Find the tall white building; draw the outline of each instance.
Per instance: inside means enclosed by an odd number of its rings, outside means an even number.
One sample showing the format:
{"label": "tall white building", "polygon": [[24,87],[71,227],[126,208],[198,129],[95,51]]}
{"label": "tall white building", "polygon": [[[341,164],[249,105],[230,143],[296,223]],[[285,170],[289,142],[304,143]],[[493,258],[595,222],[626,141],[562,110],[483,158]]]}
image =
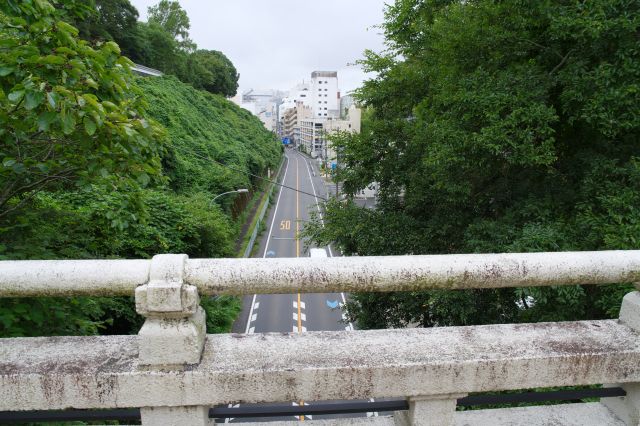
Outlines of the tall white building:
{"label": "tall white building", "polygon": [[311,75],[311,85],[312,99],[311,106],[314,111],[314,118],[325,118],[332,117],[336,118],[340,116],[340,92],[338,86],[338,77],[336,71],[314,71]]}
{"label": "tall white building", "polygon": [[279,109],[278,120],[281,137],[287,137],[312,156],[322,158],[328,167],[336,158],[336,153],[327,143],[327,134],[338,130],[356,132],[360,132],[360,110],[354,106],[353,99],[349,96],[341,99],[338,81],[338,75],[336,71],[314,71],[311,75],[311,80],[297,85],[290,90],[288,96],[283,99]]}

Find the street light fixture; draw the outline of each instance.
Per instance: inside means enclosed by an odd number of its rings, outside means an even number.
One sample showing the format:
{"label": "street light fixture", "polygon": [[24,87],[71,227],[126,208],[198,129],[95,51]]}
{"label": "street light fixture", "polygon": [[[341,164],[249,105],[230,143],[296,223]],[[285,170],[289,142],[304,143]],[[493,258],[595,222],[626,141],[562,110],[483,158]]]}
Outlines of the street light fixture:
{"label": "street light fixture", "polygon": [[236,193],[248,193],[249,191],[249,190],[245,188],[241,188],[239,189],[225,192],[217,195],[211,200],[211,204],[213,204],[213,203],[217,198],[227,194]]}

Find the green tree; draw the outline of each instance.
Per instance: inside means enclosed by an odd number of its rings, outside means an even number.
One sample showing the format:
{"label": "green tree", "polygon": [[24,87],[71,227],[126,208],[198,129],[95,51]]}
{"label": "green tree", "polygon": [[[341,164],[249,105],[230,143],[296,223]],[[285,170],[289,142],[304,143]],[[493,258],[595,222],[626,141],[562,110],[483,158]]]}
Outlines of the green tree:
{"label": "green tree", "polygon": [[87,17],[72,20],[73,25],[78,28],[80,38],[93,42],[108,41],[115,41],[121,49],[123,55],[131,58],[135,53],[143,47],[139,45],[138,27],[137,22],[139,14],[137,9],[127,0],[92,0],[93,6],[96,12]]}
{"label": "green tree", "polygon": [[184,81],[188,75],[187,62],[188,54],[179,49],[178,42],[158,24],[154,23],[138,23],[136,38],[138,38],[135,44],[140,47],[134,52],[131,58],[136,62],[159,70],[165,73],[175,75]]}
{"label": "green tree", "polygon": [[131,61],[121,56],[117,44],[109,41],[95,48],[77,38],[77,29],[61,20],[55,8],[47,1],[10,1],[1,5],[6,18],[0,25],[0,139],[0,158],[0,217],[19,208],[39,191],[73,184],[84,185],[98,181],[113,188],[140,188],[159,177],[162,129],[145,116],[145,104],[129,70]]}
{"label": "green tree", "polygon": [[195,45],[189,37],[190,21],[186,11],[180,5],[178,1],[162,0],[156,5],[148,8],[148,22],[157,24],[173,37],[178,43],[182,50],[191,51],[195,49]]}
{"label": "green tree", "polygon": [[222,52],[211,50],[198,50],[190,55],[188,68],[192,77],[190,82],[196,88],[206,90],[212,93],[219,94],[228,97],[235,96],[238,86],[239,75],[233,64]]}
{"label": "green tree", "polygon": [[[352,204],[329,204],[327,214],[327,228],[311,227],[308,232],[320,241],[334,240],[350,254],[395,254],[627,249],[638,248],[640,213],[639,149],[640,123],[640,52],[637,48],[637,34],[640,28],[640,3],[621,0],[600,0],[578,3],[521,0],[460,2],[454,1],[399,0],[387,7],[383,26],[388,50],[381,54],[365,52],[364,69],[378,74],[358,91],[359,102],[367,109],[362,133],[335,141],[341,155],[340,178],[346,191],[352,193],[376,180],[381,186],[378,213],[363,213]],[[355,295],[350,314],[365,325],[380,326],[419,321],[423,325],[614,317],[620,302],[620,293],[607,286],[575,286],[556,288],[445,293],[424,292],[401,298],[394,295]]]}

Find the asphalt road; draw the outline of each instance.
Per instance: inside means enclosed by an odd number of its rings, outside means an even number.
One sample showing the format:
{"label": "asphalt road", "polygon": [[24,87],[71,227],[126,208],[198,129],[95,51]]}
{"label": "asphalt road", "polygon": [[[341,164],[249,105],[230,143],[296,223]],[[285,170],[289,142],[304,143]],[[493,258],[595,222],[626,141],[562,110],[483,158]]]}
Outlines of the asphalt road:
{"label": "asphalt road", "polygon": [[[262,236],[256,257],[309,257],[307,243],[297,237],[309,220],[312,211],[320,212],[319,203],[322,198],[326,198],[326,188],[315,161],[291,149],[287,148],[282,183],[298,191],[280,187],[275,205],[271,207],[266,225],[268,230]],[[232,331],[242,333],[293,332],[353,330],[353,326],[344,320],[341,306],[345,300],[345,295],[341,293],[313,294],[298,294],[260,295],[246,296],[243,301],[243,311]],[[279,418],[243,419],[243,421],[292,420],[292,417]],[[323,247],[330,258],[335,254],[330,247]],[[291,401],[292,404],[313,404],[313,402]],[[321,416],[323,419],[342,416]]]}

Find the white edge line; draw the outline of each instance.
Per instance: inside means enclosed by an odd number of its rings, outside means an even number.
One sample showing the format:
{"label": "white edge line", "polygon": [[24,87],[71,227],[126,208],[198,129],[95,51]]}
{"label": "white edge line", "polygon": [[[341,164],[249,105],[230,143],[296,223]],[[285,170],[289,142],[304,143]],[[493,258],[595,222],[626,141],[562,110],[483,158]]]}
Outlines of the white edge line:
{"label": "white edge line", "polygon": [[[267,238],[263,254],[263,258],[265,258],[268,249],[269,243],[276,217],[278,208],[282,193],[284,188],[280,187],[272,221]],[[252,299],[251,306],[249,314],[245,331],[245,334],[249,334],[251,321],[257,296],[258,295],[254,294]],[[285,173],[283,177],[283,181],[285,180],[288,171],[289,161],[289,156],[285,155],[286,161],[287,159],[287,164],[285,169]]]}
{"label": "white edge line", "polygon": [[[311,183],[317,209],[319,213],[322,226],[324,227],[324,222],[322,213],[320,209],[316,191],[314,183],[312,178],[309,163],[305,158],[305,164],[307,167],[308,173]],[[329,253],[329,257],[334,257],[331,248],[329,244],[327,247]],[[340,294],[344,304],[346,304],[346,297],[342,291]],[[354,330],[353,324],[350,322],[348,323],[350,330]]]}

